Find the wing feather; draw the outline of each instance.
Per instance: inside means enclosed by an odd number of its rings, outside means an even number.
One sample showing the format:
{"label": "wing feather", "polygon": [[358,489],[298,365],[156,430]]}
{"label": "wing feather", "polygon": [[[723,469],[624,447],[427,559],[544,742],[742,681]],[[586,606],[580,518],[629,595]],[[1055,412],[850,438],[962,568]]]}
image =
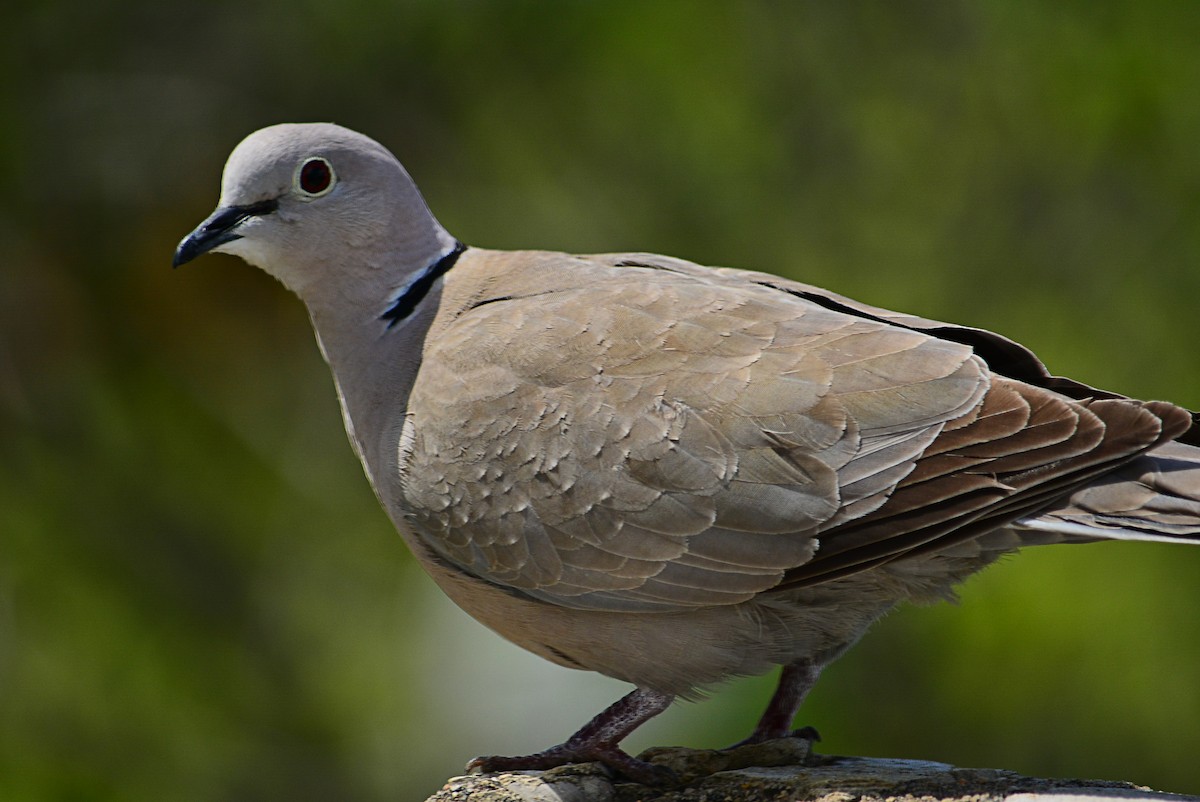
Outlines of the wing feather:
{"label": "wing feather", "polygon": [[445,560],[487,581],[554,604],[597,610],[664,611],[738,603],[773,589],[813,584],[972,538],[1035,511],[1164,436],[1155,411],[1132,401],[1072,399],[1044,386],[993,373],[970,345],[938,337],[934,323],[873,309],[761,274],[705,269],[676,259],[631,255],[586,258],[534,253],[508,264],[516,287],[550,286],[535,294],[503,295],[448,312],[436,338],[430,338],[409,403],[411,430],[398,477],[406,517],[420,538]]}

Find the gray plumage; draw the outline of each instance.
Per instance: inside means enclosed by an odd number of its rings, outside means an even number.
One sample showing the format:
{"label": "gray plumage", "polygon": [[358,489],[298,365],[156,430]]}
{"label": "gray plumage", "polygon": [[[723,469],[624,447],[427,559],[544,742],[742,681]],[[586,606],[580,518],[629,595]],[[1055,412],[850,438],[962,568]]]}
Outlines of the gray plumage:
{"label": "gray plumage", "polygon": [[638,687],[568,743],[532,757],[479,759],[478,768],[533,767],[596,757],[640,780],[661,776],[618,751],[615,742],[671,700],[733,675],[759,673],[777,664],[791,667],[752,740],[784,735],[799,702],[820,671],[896,603],[949,597],[953,586],[1011,549],[1038,543],[1103,539],[1200,540],[1200,450],[1187,443],[1192,414],[1170,403],[1134,401],[1049,374],[1032,353],[999,335],[877,309],[771,274],[708,267],[650,254],[577,255],[464,248],[438,224],[400,164],[379,143],[335,125],[276,125],[251,135],[235,149],[226,167],[219,210],[179,245],[177,265],[211,249],[239,255],[280,279],[305,302],[337,385],[349,437],[385,509],[424,568],[457,604],[504,637],[561,665],[598,671]]}

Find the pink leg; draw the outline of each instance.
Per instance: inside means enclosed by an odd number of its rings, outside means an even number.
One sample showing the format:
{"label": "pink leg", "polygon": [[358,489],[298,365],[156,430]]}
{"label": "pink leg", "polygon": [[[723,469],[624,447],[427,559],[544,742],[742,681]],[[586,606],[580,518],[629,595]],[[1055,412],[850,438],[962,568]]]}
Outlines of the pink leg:
{"label": "pink leg", "polygon": [[575,763],[598,761],[631,780],[648,785],[661,785],[674,780],[674,773],[668,769],[638,760],[619,749],[617,744],[643,723],[666,709],[673,700],[674,696],[642,688],[638,688],[604,710],[562,744],[532,755],[510,757],[496,756],[477,757],[468,764],[467,769],[485,772],[537,770]]}
{"label": "pink leg", "polygon": [[811,726],[792,731],[792,722],[802,702],[819,677],[822,667],[808,660],[800,660],[783,667],[777,689],[752,734],[737,746],[783,737],[799,737],[811,740],[820,740],[819,734]]}

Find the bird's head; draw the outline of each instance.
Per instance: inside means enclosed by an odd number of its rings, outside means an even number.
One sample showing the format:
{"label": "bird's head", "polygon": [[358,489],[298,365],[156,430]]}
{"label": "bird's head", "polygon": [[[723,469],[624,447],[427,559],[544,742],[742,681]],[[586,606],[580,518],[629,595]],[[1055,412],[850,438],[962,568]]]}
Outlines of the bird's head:
{"label": "bird's head", "polygon": [[179,244],[172,263],[177,267],[209,251],[233,254],[275,276],[308,302],[320,287],[342,287],[373,283],[400,285],[408,275],[428,265],[454,245],[454,239],[438,224],[402,165],[386,148],[368,137],[334,124],[281,124],[262,129],[246,137],[231,153],[224,169],[220,199],[216,210]]}

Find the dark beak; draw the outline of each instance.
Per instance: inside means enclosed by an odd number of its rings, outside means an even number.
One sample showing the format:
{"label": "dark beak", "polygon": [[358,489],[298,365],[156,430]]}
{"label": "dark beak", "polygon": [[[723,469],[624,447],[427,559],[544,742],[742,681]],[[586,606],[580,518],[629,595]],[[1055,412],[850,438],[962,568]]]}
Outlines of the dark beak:
{"label": "dark beak", "polygon": [[278,207],[278,202],[275,198],[247,205],[223,207],[219,208],[178,244],[173,260],[173,267],[178,267],[215,248],[222,244],[241,238],[237,231],[239,225],[248,219],[265,215],[274,212]]}

